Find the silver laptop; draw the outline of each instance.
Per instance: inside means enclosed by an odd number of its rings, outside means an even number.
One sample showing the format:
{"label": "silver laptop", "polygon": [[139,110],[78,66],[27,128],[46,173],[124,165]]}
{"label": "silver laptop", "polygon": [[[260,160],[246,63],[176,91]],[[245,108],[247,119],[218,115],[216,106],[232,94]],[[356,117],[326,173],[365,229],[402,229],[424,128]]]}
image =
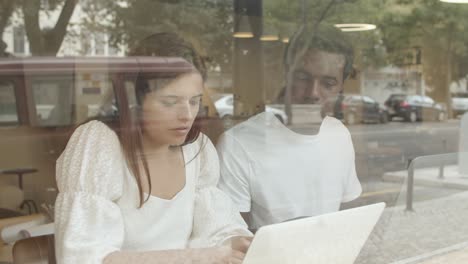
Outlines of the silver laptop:
{"label": "silver laptop", "polygon": [[261,264],[265,263],[272,264],[304,263],[325,264],[350,264],[354,262],[368,237],[383,211],[385,207],[385,203],[378,203],[370,205],[336,212],[313,217],[304,218],[287,222],[265,226],[259,229],[254,238],[243,262],[245,264]]}

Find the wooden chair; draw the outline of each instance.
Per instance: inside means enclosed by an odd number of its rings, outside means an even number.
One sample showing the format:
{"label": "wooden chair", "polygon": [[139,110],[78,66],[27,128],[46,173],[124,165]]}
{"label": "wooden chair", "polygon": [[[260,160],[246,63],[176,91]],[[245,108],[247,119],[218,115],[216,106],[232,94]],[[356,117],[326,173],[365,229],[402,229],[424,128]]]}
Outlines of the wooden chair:
{"label": "wooden chair", "polygon": [[45,221],[46,217],[44,215],[40,214],[34,214],[36,215],[19,216],[4,218],[0,219],[0,263],[3,262],[11,263],[12,257],[12,250],[11,245],[8,245],[5,240],[3,242],[2,236],[4,232],[4,230],[6,230],[10,227],[15,225],[32,221]]}
{"label": "wooden chair", "polygon": [[17,241],[13,247],[13,263],[16,264],[56,264],[55,254],[54,235],[46,235],[44,236],[33,237]]}

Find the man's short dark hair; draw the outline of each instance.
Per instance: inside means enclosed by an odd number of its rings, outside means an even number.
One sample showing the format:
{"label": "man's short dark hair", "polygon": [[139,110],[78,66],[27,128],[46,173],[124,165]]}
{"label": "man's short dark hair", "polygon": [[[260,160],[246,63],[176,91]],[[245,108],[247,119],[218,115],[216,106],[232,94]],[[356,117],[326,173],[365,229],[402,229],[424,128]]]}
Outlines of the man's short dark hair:
{"label": "man's short dark hair", "polygon": [[345,62],[343,76],[343,81],[350,75],[353,70],[353,64],[354,52],[351,43],[341,30],[333,26],[323,25],[317,26],[319,27],[306,26],[295,33],[291,38],[286,48],[284,55],[284,60],[283,60],[286,72],[290,70],[298,59],[302,59],[306,53],[306,52],[314,49],[337,54],[342,54],[345,58]]}

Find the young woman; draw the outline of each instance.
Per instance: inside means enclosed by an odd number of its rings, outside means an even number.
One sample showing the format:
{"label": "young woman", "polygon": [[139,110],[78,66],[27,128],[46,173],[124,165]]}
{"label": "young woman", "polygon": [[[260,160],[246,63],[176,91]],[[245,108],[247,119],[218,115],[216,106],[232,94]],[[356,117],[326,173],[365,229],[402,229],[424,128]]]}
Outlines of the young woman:
{"label": "young woman", "polygon": [[57,161],[56,174],[59,191],[55,207],[55,223],[56,255],[58,263],[241,263],[250,242],[250,234],[238,211],[228,197],[216,188],[219,176],[218,158],[212,143],[193,125],[199,108],[205,74],[204,64],[192,47],[174,34],[155,34],[151,41],[170,47],[171,53],[162,49],[156,56],[175,56],[182,57],[194,65],[193,69],[175,76],[160,78],[136,78],[135,87],[137,106],[130,109],[124,95],[117,93],[116,98],[119,103],[119,114],[117,119],[104,122],[96,120],[85,123],[77,128],[70,139],[65,150]]}

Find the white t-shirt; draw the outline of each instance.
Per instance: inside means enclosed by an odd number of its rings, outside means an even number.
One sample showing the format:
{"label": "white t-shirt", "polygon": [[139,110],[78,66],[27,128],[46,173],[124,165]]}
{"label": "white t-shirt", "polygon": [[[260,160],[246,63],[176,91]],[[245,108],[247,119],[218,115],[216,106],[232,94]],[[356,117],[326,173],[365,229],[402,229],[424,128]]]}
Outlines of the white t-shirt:
{"label": "white t-shirt", "polygon": [[302,216],[311,216],[338,211],[341,203],[353,200],[359,196],[362,190],[355,169],[355,154],[350,134],[346,127],[337,119],[330,117],[323,119],[318,135],[303,135],[295,133],[286,127],[271,113],[263,112],[236,126],[225,132],[221,137],[217,146],[221,168],[221,176],[219,187],[229,195],[238,206],[240,212],[250,212],[250,227],[255,229],[264,225],[276,223]]}
{"label": "white t-shirt", "polygon": [[219,165],[215,148],[206,136],[202,134],[195,142],[182,147],[186,164],[185,169],[186,183],[182,190],[169,200],[153,196],[140,208],[138,187],[133,175],[129,169],[116,133],[100,121],[91,121],[77,128],[57,162],[56,175],[59,192],[55,205],[55,240],[57,263],[102,263],[103,258],[111,252],[119,250],[146,251],[155,250],[178,249],[189,247],[207,247],[220,245],[230,237],[240,235],[250,235],[236,207],[225,193],[221,192],[216,186],[219,178]]}

